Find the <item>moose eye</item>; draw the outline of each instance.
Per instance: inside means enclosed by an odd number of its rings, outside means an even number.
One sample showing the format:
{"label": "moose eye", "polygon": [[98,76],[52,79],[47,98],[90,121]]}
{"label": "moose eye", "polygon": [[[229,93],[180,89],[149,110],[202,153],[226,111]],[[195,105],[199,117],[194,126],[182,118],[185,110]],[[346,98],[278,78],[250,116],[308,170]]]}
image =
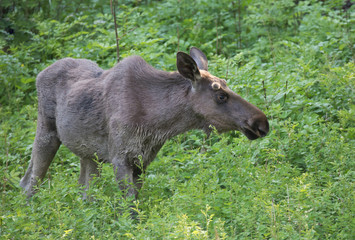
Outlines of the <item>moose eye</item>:
{"label": "moose eye", "polygon": [[227,101],[228,97],[229,96],[225,93],[220,93],[218,94],[217,95],[217,102],[220,103],[225,103]]}

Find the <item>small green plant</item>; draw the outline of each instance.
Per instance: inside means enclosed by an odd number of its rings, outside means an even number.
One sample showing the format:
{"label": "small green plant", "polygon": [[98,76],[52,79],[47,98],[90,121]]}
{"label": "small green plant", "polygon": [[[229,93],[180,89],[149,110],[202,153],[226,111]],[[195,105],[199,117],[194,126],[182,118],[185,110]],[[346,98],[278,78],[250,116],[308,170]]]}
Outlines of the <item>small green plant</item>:
{"label": "small green plant", "polygon": [[[193,5],[188,1],[120,1],[117,7],[117,23],[121,58],[136,54],[140,55],[156,68],[175,71],[175,54],[192,46],[200,47],[210,58],[209,72],[225,78],[231,88],[249,101],[263,109],[269,118],[270,132],[266,138],[250,142],[238,132],[218,134],[213,130],[209,137],[199,131],[192,131],[169,140],[141,178],[143,186],[136,201],[125,199],[116,182],[111,165],[100,163],[100,176],[94,178],[88,192],[91,201],[82,201],[82,188],[77,182],[80,170],[80,160],[63,145],[57,154],[37,194],[27,201],[18,184],[29,163],[36,127],[37,111],[35,81],[37,74],[53,62],[63,57],[86,58],[94,61],[104,68],[111,68],[117,61],[114,25],[108,1],[41,1],[4,1],[0,2],[0,10],[4,16],[0,21],[0,144],[0,239],[265,239],[353,239],[354,200],[354,177],[355,163],[353,159],[355,144],[354,88],[355,84],[354,45],[354,5],[346,6],[347,1],[299,1],[283,0],[241,1],[225,0],[217,2],[202,0]],[[131,218],[132,211],[136,213],[136,219]]]}

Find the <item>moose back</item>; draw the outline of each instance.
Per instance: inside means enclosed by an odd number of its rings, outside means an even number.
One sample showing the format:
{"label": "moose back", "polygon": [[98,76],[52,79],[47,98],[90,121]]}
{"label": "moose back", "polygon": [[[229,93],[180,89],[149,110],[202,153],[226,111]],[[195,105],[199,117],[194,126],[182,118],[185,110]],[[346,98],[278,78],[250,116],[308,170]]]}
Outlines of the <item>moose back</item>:
{"label": "moose back", "polygon": [[95,63],[89,60],[65,58],[54,63],[39,74],[36,81],[38,96],[38,114],[37,129],[30,164],[20,184],[29,198],[35,193],[35,185],[44,178],[49,166],[61,144],[66,146],[79,157],[81,165],[79,183],[88,187],[93,176],[98,175],[97,161],[92,160],[97,156],[99,161],[111,163],[121,190],[125,190],[128,196],[137,196],[137,191],[140,187],[139,176],[155,157],[165,141],[179,134],[192,129],[202,129],[208,133],[211,125],[221,132],[232,130],[240,130],[250,141],[264,136],[269,132],[268,120],[263,112],[229,89],[224,80],[212,75],[208,71],[207,57],[198,48],[192,47],[189,54],[177,52],[177,72],[167,72],[155,69],[138,56],[128,57],[109,70],[103,70]]}

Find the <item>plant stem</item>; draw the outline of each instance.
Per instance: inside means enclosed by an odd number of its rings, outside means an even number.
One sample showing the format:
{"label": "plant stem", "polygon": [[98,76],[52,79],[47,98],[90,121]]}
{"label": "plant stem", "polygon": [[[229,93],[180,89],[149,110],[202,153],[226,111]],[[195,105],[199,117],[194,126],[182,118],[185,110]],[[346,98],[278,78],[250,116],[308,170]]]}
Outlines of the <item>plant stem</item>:
{"label": "plant stem", "polygon": [[264,98],[266,105],[266,106],[268,110],[267,99],[266,90],[264,80],[262,80],[263,90],[264,94]]}
{"label": "plant stem", "polygon": [[238,5],[238,27],[239,35],[238,39],[239,47],[240,49],[242,45],[242,40],[241,35],[242,31],[241,24],[241,0],[239,0],[238,3],[239,7]]}
{"label": "plant stem", "polygon": [[180,39],[179,30],[179,26],[177,26],[177,49],[179,52],[179,45]]}
{"label": "plant stem", "polygon": [[218,26],[218,16],[217,14],[216,23],[216,53],[218,56],[218,51],[219,43],[218,45],[219,41]]}
{"label": "plant stem", "polygon": [[287,96],[287,92],[286,94],[287,91],[288,85],[288,80],[286,80],[285,88],[284,101],[283,105],[285,105],[286,100]]}
{"label": "plant stem", "polygon": [[116,13],[116,1],[112,2],[112,0],[110,0],[110,5],[111,9],[114,19],[115,32],[116,40],[116,47],[117,57],[117,61],[118,63],[120,59],[119,46],[119,41],[117,28]]}

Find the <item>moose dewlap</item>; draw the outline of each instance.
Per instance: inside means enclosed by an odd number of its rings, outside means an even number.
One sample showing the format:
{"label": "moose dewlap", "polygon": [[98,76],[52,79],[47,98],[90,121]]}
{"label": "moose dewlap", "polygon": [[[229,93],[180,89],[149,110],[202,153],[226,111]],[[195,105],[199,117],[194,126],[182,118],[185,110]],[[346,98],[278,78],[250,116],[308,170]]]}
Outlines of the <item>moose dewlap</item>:
{"label": "moose dewlap", "polygon": [[[141,187],[138,178],[142,170],[139,166],[146,168],[155,157],[165,141],[179,134],[192,129],[202,129],[208,133],[212,124],[219,132],[238,130],[252,140],[265,136],[269,130],[268,120],[263,112],[229,89],[224,80],[214,76],[208,72],[207,58],[198,48],[192,47],[189,54],[177,52],[177,72],[167,72],[155,69],[138,56],[128,57],[109,70],[103,70],[95,63],[89,60],[65,58],[54,63],[39,74],[36,81],[38,96],[38,116],[37,129],[30,164],[20,184],[29,197],[35,193],[34,189],[38,181],[43,179],[53,158],[62,143],[80,158],[81,167],[79,183],[88,186],[92,177],[98,174],[97,164],[94,160],[96,155],[100,161],[112,163],[117,181],[121,189],[127,191],[127,195],[137,195],[137,190]],[[140,155],[144,164],[138,164]]]}

